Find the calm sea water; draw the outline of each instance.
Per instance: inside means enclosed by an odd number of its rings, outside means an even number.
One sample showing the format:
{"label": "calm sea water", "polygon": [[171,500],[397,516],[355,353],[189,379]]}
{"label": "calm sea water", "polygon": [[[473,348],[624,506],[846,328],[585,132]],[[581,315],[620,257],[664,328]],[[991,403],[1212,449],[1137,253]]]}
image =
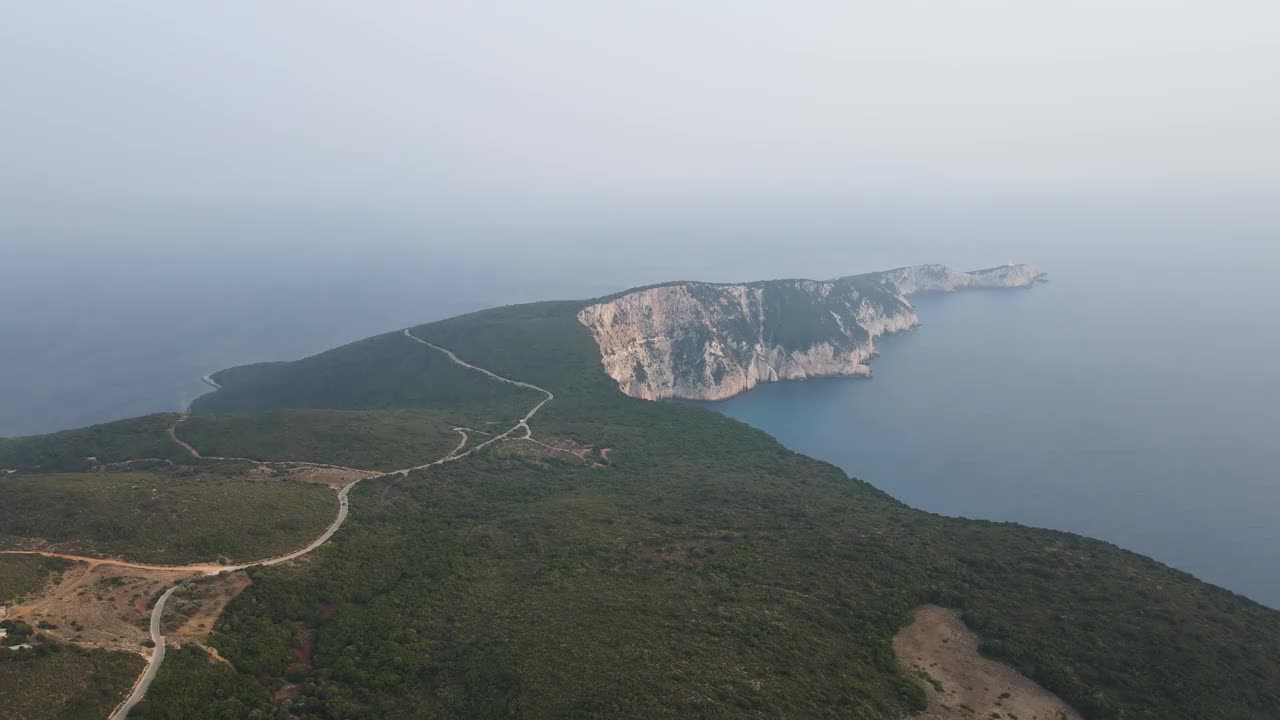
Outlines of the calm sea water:
{"label": "calm sea water", "polygon": [[981,198],[967,198],[949,211],[904,207],[842,213],[731,207],[719,213],[588,214],[569,218],[499,214],[448,226],[399,225],[358,212],[349,217],[283,213],[216,221],[187,218],[96,225],[64,232],[4,226],[0,290],[0,436],[38,433],[178,407],[204,389],[199,375],[245,362],[295,358],[387,330],[505,303],[595,296],[634,286],[679,278],[731,281],[784,277],[827,277],[921,262],[944,262],[963,269],[1008,261],[1036,262],[1051,272],[1052,282],[1025,292],[977,292],[917,298],[923,328],[881,341],[873,379],[771,384],[712,407],[769,431],[796,450],[833,462],[915,506],[941,513],[1020,522],[1100,536],[1280,608],[1280,283],[1280,219],[1226,209],[1172,218],[1168,201],[1138,209],[1029,208],[1006,198],[974,211]]}
{"label": "calm sea water", "polygon": [[948,515],[1011,521],[1096,536],[1151,556],[1275,607],[1280,607],[1280,349],[1275,300],[1259,303],[1260,286],[1228,288],[1222,281],[1249,275],[1170,271],[1146,277],[1112,276],[1105,267],[1077,267],[1030,291],[980,291],[915,299],[924,326],[910,333],[881,339],[872,380],[828,379],[765,385],[711,407],[772,433],[790,448],[831,462],[913,506]]}

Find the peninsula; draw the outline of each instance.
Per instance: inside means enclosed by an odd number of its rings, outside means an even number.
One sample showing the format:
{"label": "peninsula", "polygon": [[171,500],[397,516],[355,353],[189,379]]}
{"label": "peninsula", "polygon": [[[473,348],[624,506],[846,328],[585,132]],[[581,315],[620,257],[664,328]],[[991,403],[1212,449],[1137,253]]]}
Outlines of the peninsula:
{"label": "peninsula", "polygon": [[1027,288],[1044,278],[1044,272],[1029,265],[1009,265],[971,272],[957,272],[941,265],[922,265],[825,281],[778,280],[738,284],[676,282],[630,291],[582,309],[577,319],[590,329],[600,349],[603,366],[625,394],[650,400],[668,398],[720,400],[748,390],[759,383],[829,376],[870,376],[875,337],[916,327],[920,321],[907,297],[916,293],[949,292],[966,288]]}
{"label": "peninsula", "polygon": [[727,397],[763,382],[830,375],[866,376],[876,337],[917,326],[911,295],[976,288],[1027,288],[1045,276],[1032,266],[1010,265],[967,273],[931,264],[822,281],[784,280],[731,284],[672,282],[600,298],[502,307],[388,332],[302,359],[241,366],[208,375],[209,391],[184,412],[151,415],[42,436],[0,439],[0,627],[15,650],[0,650],[0,692],[8,716],[30,720],[60,717],[320,720],[386,717],[834,718],[1007,717],[1234,719],[1274,717],[1280,705],[1280,613],[1114,545],[1068,533],[930,514],[907,506],[838,468],[792,452],[764,433],[702,407],[654,399]]}

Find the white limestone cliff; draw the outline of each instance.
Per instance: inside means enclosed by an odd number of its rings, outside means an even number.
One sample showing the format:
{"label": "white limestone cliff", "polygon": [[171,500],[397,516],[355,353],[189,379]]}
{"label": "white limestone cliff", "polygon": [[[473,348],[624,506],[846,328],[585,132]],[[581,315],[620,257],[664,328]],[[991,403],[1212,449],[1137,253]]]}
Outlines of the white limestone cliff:
{"label": "white limestone cliff", "polygon": [[924,292],[944,292],[977,287],[1029,287],[1044,276],[1037,268],[1015,264],[964,274],[939,265],[924,265],[825,281],[789,280],[742,284],[676,283],[631,291],[584,308],[577,317],[591,332],[600,349],[603,367],[627,395],[646,399],[679,398],[712,400],[728,398],[764,382],[831,376],[870,376],[869,360],[875,355],[874,337],[910,329],[920,323],[906,296]]}

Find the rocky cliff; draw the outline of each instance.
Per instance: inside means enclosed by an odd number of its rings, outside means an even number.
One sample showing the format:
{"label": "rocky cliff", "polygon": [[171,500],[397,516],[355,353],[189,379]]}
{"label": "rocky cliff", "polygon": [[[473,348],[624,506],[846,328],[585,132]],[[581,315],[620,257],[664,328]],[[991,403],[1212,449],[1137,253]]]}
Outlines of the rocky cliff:
{"label": "rocky cliff", "polygon": [[871,371],[867,361],[875,355],[874,337],[911,328],[920,323],[907,295],[981,287],[1000,288],[1028,287],[1044,276],[1038,269],[1024,265],[1011,265],[965,273],[937,265],[923,265],[824,281],[784,280],[739,284],[680,282],[629,291],[583,308],[577,319],[591,331],[599,347],[605,369],[627,395],[646,399],[677,398],[712,400],[730,397],[763,382],[825,376],[868,376]]}
{"label": "rocky cliff", "polygon": [[1008,288],[1029,287],[1044,277],[1044,273],[1032,265],[1012,264],[968,272],[957,272],[943,265],[933,264],[908,267],[870,274],[893,286],[903,296],[921,293],[938,292],[948,292],[968,288]]}

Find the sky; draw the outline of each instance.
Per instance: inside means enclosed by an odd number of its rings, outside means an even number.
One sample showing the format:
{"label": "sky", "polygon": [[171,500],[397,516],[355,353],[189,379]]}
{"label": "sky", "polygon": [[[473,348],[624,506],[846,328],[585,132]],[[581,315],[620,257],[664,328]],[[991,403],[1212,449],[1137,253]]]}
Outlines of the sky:
{"label": "sky", "polygon": [[1023,193],[1168,196],[1209,193],[1261,201],[1280,186],[1279,3],[1262,1],[1079,0],[1071,3],[1000,0],[860,2],[378,2],[68,2],[49,0],[0,7],[0,217],[18,243],[95,243],[94,228],[251,217],[336,214],[412,224],[498,213],[633,212],[758,204],[830,206]]}
{"label": "sky", "polygon": [[1026,260],[1060,272],[1073,263],[1205,263],[1206,246],[1225,275],[1232,263],[1279,269],[1280,123],[1280,2],[954,0],[950,2],[432,2],[72,2],[0,2],[0,436],[40,432],[177,407],[201,388],[198,375],[243,362],[293,358],[386,330],[498,304],[594,295],[675,278],[733,281],[777,277],[829,277],[911,263],[943,262],[965,267]]}

